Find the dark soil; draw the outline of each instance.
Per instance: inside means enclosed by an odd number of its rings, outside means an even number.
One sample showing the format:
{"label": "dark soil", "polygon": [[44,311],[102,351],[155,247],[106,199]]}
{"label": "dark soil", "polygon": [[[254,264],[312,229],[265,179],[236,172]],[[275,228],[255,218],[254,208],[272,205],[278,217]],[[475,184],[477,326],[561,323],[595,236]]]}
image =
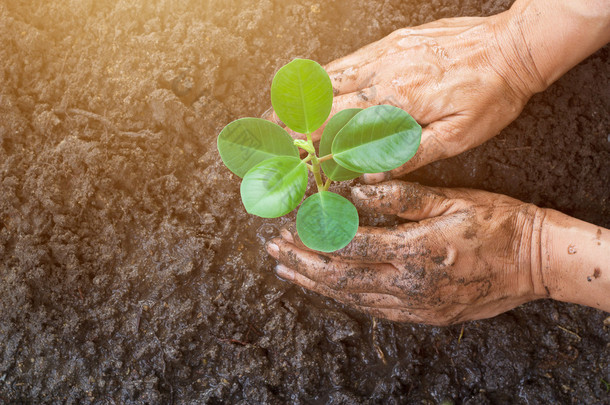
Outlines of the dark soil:
{"label": "dark soil", "polygon": [[[0,403],[157,404],[182,403],[300,403],[304,404],[413,403],[610,403],[610,336],[603,311],[549,301],[534,302],[492,319],[443,328],[378,321],[277,279],[263,245],[285,220],[264,222],[246,214],[239,202],[238,182],[222,165],[214,145],[218,130],[236,117],[260,115],[269,105],[268,90],[274,71],[294,57],[308,57],[326,63],[399,28],[450,16],[494,14],[509,7],[510,0],[401,0],[273,1],[269,0],[145,1],[53,1],[0,1]],[[547,91],[533,98],[519,119],[494,140],[457,158],[433,164],[410,177],[427,184],[474,187],[498,192],[558,210],[604,227],[610,227],[610,50],[606,47],[575,68]]]}

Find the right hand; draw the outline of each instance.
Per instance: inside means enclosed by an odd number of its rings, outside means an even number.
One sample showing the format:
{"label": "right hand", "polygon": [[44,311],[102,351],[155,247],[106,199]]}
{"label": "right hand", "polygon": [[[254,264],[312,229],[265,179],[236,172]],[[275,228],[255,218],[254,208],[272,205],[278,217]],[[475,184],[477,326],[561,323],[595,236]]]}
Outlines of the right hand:
{"label": "right hand", "polygon": [[[413,28],[399,29],[388,36],[326,66],[332,81],[335,95],[331,116],[344,109],[357,107],[362,108],[382,104],[392,104],[408,112],[424,127],[421,145],[415,157],[404,165],[386,174],[365,175],[365,182],[373,183],[402,175],[434,161],[453,156],[479,145],[494,136],[517,117],[532,94],[541,90],[541,80],[531,61],[521,59],[522,51],[516,46],[508,24],[510,11],[492,17],[444,19]],[[270,111],[265,118],[280,123],[274,112]],[[323,127],[313,134],[314,141],[320,138]]]}
{"label": "right hand", "polygon": [[398,181],[392,181],[374,185],[365,185],[351,189],[353,202],[363,210],[399,216],[411,221],[392,228],[360,227],[355,237],[346,247],[331,253],[319,253],[306,247],[295,232],[288,229],[282,230],[282,237],[268,242],[267,251],[281,263],[276,269],[278,276],[303,287],[335,299],[371,314],[392,320],[444,325],[491,317],[529,301],[546,296],[546,292],[540,272],[540,263],[532,252],[540,252],[540,246],[532,236],[540,231],[544,210],[509,197],[478,190],[436,188]]}

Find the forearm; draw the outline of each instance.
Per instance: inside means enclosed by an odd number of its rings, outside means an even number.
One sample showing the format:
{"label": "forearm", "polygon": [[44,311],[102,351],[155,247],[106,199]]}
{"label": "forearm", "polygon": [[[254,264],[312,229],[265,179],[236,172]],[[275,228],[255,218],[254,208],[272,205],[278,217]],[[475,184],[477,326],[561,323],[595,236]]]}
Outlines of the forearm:
{"label": "forearm", "polygon": [[502,51],[509,64],[514,67],[522,82],[524,92],[532,94],[542,91],[573,67],[610,41],[610,0],[517,0],[510,10],[497,16],[502,29],[497,30],[497,36],[509,36],[510,40],[505,39],[499,42],[508,45]]}
{"label": "forearm", "polygon": [[540,229],[539,242],[540,271],[539,278],[546,291],[546,295],[557,300],[585,305],[601,309],[610,312],[610,231],[605,229],[568,216],[555,210],[545,209]]}

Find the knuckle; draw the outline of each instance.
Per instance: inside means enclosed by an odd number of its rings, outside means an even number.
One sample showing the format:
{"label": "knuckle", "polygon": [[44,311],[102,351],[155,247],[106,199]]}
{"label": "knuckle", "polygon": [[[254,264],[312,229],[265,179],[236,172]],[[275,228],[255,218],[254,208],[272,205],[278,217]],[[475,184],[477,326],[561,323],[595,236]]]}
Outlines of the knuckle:
{"label": "knuckle", "polygon": [[357,233],[353,240],[349,244],[343,248],[337,251],[336,254],[340,256],[351,257],[366,257],[369,253],[370,242],[370,238],[368,234]]}
{"label": "knuckle", "polygon": [[329,295],[322,289],[321,289],[317,282],[306,277],[299,277],[294,280],[294,283],[299,285],[309,290],[317,292],[324,295]]}
{"label": "knuckle", "polygon": [[415,258],[408,260],[404,266],[404,271],[394,281],[395,286],[400,288],[402,297],[410,306],[438,310],[442,308],[446,303],[447,297],[444,296],[443,285],[446,284],[447,273],[437,265],[428,263],[424,256],[431,256],[430,252],[423,252],[419,254],[420,258]]}
{"label": "knuckle", "polygon": [[348,283],[349,277],[344,273],[340,271],[323,271],[320,275],[324,284],[329,288],[335,291],[339,291],[343,290]]}
{"label": "knuckle", "polygon": [[373,87],[366,88],[359,91],[358,91],[356,95],[359,101],[363,103],[374,103],[377,98],[378,93],[378,89],[376,85],[371,86]]}
{"label": "knuckle", "polygon": [[297,254],[293,249],[288,248],[285,246],[280,246],[280,256],[279,261],[286,266],[296,270],[303,268],[303,261]]}

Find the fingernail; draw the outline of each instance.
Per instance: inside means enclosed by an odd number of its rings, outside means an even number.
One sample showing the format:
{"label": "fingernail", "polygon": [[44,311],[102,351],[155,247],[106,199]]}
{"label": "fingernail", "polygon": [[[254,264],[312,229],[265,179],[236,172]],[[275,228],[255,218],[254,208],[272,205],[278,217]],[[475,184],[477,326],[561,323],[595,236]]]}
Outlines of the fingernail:
{"label": "fingernail", "polygon": [[283,265],[279,264],[275,267],[276,274],[283,279],[284,279],[288,281],[293,281],[294,279],[294,271]]}
{"label": "fingernail", "polygon": [[283,227],[280,232],[282,238],[287,241],[291,243],[294,243],[294,239],[292,234],[288,229],[284,228]]}
{"label": "fingernail", "polygon": [[389,174],[387,173],[371,173],[367,174],[364,174],[363,177],[364,182],[368,184],[375,184],[383,181],[389,178]]}
{"label": "fingernail", "polygon": [[273,257],[277,259],[279,256],[279,249],[278,245],[272,242],[270,242],[266,245],[266,249],[269,254]]}

